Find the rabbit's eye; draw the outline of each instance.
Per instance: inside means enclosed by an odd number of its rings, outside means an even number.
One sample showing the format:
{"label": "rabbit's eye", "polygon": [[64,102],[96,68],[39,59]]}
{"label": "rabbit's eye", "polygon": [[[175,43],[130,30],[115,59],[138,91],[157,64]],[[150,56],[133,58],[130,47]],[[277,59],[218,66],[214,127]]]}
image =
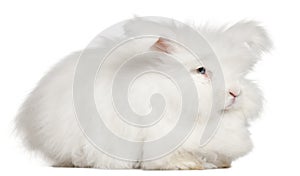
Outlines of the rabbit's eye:
{"label": "rabbit's eye", "polygon": [[204,75],[205,73],[206,75],[206,69],[203,67],[198,68],[197,70],[199,73]]}

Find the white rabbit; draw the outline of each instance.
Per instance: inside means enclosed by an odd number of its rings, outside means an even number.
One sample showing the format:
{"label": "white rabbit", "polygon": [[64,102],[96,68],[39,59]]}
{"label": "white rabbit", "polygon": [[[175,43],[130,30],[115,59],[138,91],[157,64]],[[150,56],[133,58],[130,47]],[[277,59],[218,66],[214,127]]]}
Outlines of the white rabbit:
{"label": "white rabbit", "polygon": [[[83,133],[76,119],[73,104],[72,90],[75,68],[81,52],[74,53],[66,57],[47,74],[43,78],[24,103],[16,119],[16,127],[26,146],[31,150],[41,154],[56,166],[90,167],[108,169],[128,169],[132,168],[151,169],[205,169],[230,167],[232,161],[248,153],[252,148],[248,126],[248,121],[257,118],[262,109],[262,94],[256,84],[244,77],[250,71],[256,62],[261,58],[261,54],[271,48],[271,42],[265,31],[258,23],[250,21],[241,21],[229,27],[223,26],[217,29],[206,26],[197,29],[207,40],[218,57],[224,77],[225,85],[225,108],[220,110],[224,115],[216,132],[208,143],[202,147],[198,145],[200,138],[200,132],[204,125],[205,114],[210,110],[212,101],[211,90],[209,79],[216,79],[212,68],[208,68],[198,63],[189,61],[190,55],[176,44],[163,38],[150,39],[145,42],[136,40],[126,45],[114,53],[110,58],[121,60],[135,54],[147,51],[157,51],[182,59],[181,61],[190,72],[198,91],[202,96],[198,101],[203,105],[200,109],[199,114],[200,120],[196,122],[196,127],[183,144],[167,155],[153,160],[146,161],[141,158],[136,161],[128,161],[115,158],[100,151],[93,146]],[[169,132],[176,123],[175,116],[178,112],[178,96],[175,89],[163,92],[172,96],[166,102],[170,104],[168,113],[170,118],[164,119],[149,130],[135,127],[129,127],[110,115],[104,116],[103,119],[113,132],[125,138],[132,140],[144,140],[157,138]],[[140,95],[131,97],[133,106],[141,106],[135,110],[144,112],[148,108],[140,104],[152,94],[154,89],[158,89],[155,85],[143,84],[132,91]],[[102,104],[108,95],[95,91],[95,97],[96,103]],[[105,88],[106,82],[96,81],[96,90]],[[202,51],[202,58],[209,60],[211,56],[210,51]],[[144,83],[155,81],[149,78],[139,80]],[[144,152],[142,146],[139,151],[127,151],[136,152],[138,156]],[[109,71],[114,69],[112,64],[107,71],[107,75],[111,76]],[[163,88],[165,80],[157,80]],[[129,32],[134,32],[134,29],[128,28]],[[112,146],[112,148],[120,148],[123,146]],[[92,56],[93,50],[88,51]],[[140,91],[147,93],[141,95]],[[165,64],[161,62],[157,64]]]}

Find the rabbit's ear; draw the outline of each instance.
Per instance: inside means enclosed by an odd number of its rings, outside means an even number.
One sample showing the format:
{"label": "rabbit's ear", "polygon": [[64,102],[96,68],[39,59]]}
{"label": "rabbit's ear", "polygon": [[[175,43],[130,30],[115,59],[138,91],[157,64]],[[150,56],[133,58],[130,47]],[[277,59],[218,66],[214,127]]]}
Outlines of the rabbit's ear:
{"label": "rabbit's ear", "polygon": [[174,48],[171,44],[171,42],[165,39],[160,37],[152,46],[151,49],[158,51],[164,52],[167,53],[172,53],[173,50],[174,52]]}
{"label": "rabbit's ear", "polygon": [[260,54],[267,51],[272,48],[272,43],[267,33],[264,28],[260,26],[258,22],[252,21],[241,21],[228,28],[225,32],[225,33],[231,40],[237,44],[241,44],[245,45],[254,52],[258,54]]}

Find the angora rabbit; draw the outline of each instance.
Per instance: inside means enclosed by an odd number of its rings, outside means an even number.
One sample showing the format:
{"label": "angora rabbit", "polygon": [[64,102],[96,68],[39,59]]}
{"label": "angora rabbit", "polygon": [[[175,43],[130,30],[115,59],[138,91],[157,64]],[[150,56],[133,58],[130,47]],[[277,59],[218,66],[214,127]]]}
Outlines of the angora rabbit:
{"label": "angora rabbit", "polygon": [[[110,153],[119,150],[125,153],[131,153],[137,159],[129,160],[116,157],[100,150],[94,145],[84,133],[78,122],[74,109],[73,84],[77,63],[82,52],[77,52],[68,56],[51,70],[39,83],[22,106],[16,119],[16,127],[26,146],[30,150],[39,153],[56,166],[90,167],[108,169],[194,169],[228,168],[233,160],[245,155],[253,148],[248,130],[249,121],[258,117],[262,109],[262,93],[255,83],[245,78],[246,74],[250,71],[263,54],[271,48],[271,42],[265,31],[257,22],[247,21],[241,21],[229,27],[225,26],[218,28],[206,26],[195,28],[208,42],[218,58],[224,78],[225,97],[219,100],[225,102],[224,108],[214,110],[223,115],[214,134],[205,145],[200,146],[199,143],[207,118],[212,106],[212,88],[210,80],[219,79],[213,68],[191,60],[191,54],[177,44],[163,37],[155,37],[147,40],[137,39],[128,43],[114,52],[110,57],[111,62],[102,70],[106,78],[100,79],[95,79],[95,88],[94,96],[97,107],[105,111],[102,117],[105,124],[114,134],[130,141],[141,141],[141,145],[137,150],[114,144],[108,137],[103,137],[99,134],[100,139],[105,139],[110,146]],[[108,101],[110,93],[106,91],[110,81],[113,77],[114,72],[123,61],[131,56],[148,51],[153,51],[177,58],[189,72],[199,94],[199,100],[200,108],[192,130],[185,140],[173,150],[163,156],[148,160],[143,158],[150,148],[143,148],[143,141],[149,141],[157,139],[171,131],[178,121],[178,117],[176,114],[180,113],[180,94],[175,87],[166,90],[167,84],[172,83],[170,79],[160,78],[155,73],[136,78],[136,85],[128,91],[128,100],[136,113],[145,114],[151,110],[149,103],[150,96],[158,92],[166,95],[165,100],[167,118],[163,118],[157,123],[147,128],[130,125],[121,120],[113,113],[114,109],[110,108]],[[176,69],[164,62],[162,57],[157,60],[148,58],[147,62],[135,66],[133,70],[147,64],[168,69]],[[214,54],[204,48],[199,47],[202,59],[209,61]],[[125,31],[133,33],[136,28],[127,26]],[[161,23],[174,29],[176,36],[176,25]],[[92,49],[84,51],[92,56],[94,51]],[[86,118],[88,121],[90,113],[85,113]],[[224,90],[217,89],[220,93],[224,93]],[[151,150],[159,150],[159,147]],[[86,82],[82,82],[83,87]]]}

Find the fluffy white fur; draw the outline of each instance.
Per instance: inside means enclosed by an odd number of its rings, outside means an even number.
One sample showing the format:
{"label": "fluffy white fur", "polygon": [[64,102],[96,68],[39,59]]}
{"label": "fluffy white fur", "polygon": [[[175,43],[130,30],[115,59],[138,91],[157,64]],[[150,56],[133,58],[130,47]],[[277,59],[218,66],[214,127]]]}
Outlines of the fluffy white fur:
{"label": "fluffy white fur", "polygon": [[[258,23],[250,21],[243,21],[228,27],[224,26],[219,28],[205,26],[197,29],[210,43],[220,60],[226,83],[226,103],[228,107],[225,111],[224,117],[215,135],[209,143],[203,147],[198,147],[200,130],[204,127],[203,119],[199,121],[195,129],[186,142],[175,151],[164,157],[157,160],[133,162],[118,160],[103,153],[94,148],[87,140],[82,133],[75,118],[72,100],[72,87],[75,68],[80,52],[69,55],[58,64],[43,78],[24,103],[16,119],[16,127],[24,142],[30,150],[40,153],[51,161],[53,165],[62,166],[91,167],[109,169],[127,169],[131,168],[154,169],[202,169],[230,167],[232,161],[246,154],[252,149],[252,145],[247,127],[248,121],[257,118],[262,108],[262,94],[258,87],[251,81],[246,79],[245,76],[260,58],[262,53],[266,51],[271,47],[271,43],[265,31]],[[128,138],[139,139],[154,138],[158,130],[140,132],[136,129],[124,129],[114,120],[107,117],[106,121],[114,130]],[[205,102],[210,105],[210,84],[203,84],[206,78],[193,70],[199,69],[199,64],[182,61],[191,71],[192,76],[198,86],[198,91],[207,94]],[[113,57],[124,57],[152,49],[156,41],[145,44],[130,43]],[[159,133],[167,132],[176,121],[171,119],[153,128],[160,129]],[[189,57],[177,47],[165,41],[172,50],[168,53],[181,58]],[[229,94],[229,90],[240,94],[233,105],[230,105],[233,97]],[[204,59],[210,59],[210,53],[201,50]],[[200,116],[210,109],[206,107],[201,109]],[[101,105],[102,94],[95,98]],[[126,28],[127,32],[134,32],[134,29]],[[176,36],[176,25],[173,32]],[[93,55],[93,49],[89,51]],[[101,82],[96,86],[102,86]],[[148,90],[147,86],[142,88]]]}

